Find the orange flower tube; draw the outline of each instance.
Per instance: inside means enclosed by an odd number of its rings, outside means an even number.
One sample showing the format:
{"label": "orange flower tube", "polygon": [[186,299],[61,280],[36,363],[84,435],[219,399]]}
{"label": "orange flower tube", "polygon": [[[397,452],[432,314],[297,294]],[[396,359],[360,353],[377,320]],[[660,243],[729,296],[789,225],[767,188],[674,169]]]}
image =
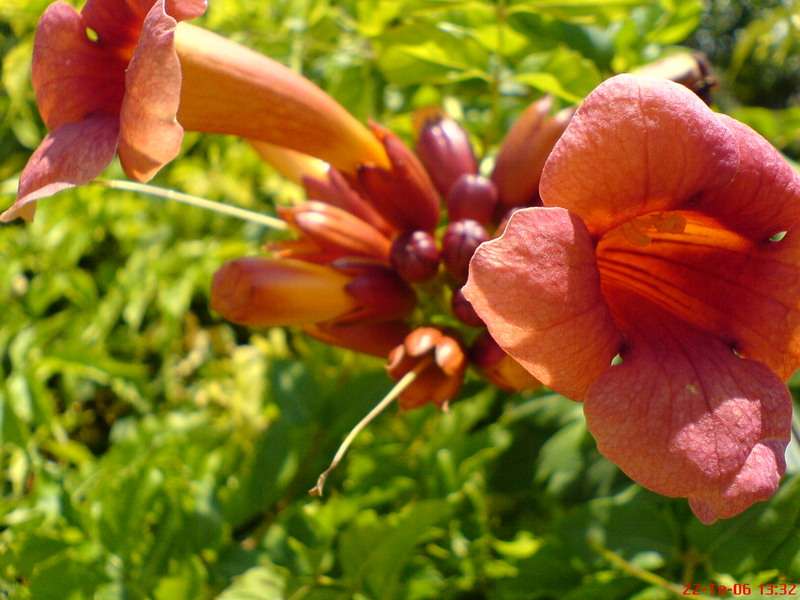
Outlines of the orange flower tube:
{"label": "orange flower tube", "polygon": [[375,136],[329,95],[309,80],[276,61],[207,30],[182,22],[176,27],[174,41],[181,68],[182,82],[178,120],[186,130],[237,135],[286,147],[323,159],[342,171],[354,173],[360,165],[373,164],[388,167],[385,151]]}
{"label": "orange flower tube", "polygon": [[370,131],[316,85],[276,61],[212,33],[178,21],[200,16],[206,8],[203,0],[90,0],[80,13],[64,2],[55,2],[42,15],[34,41],[32,81],[42,119],[50,131],[22,171],[16,203],[0,217],[3,222],[19,217],[32,221],[36,200],[97,178],[118,152],[125,173],[134,180],[147,181],[179,152],[184,129],[242,136],[253,140],[277,144],[324,160],[343,171],[353,173],[362,165],[390,165],[383,146]]}
{"label": "orange flower tube", "polygon": [[243,325],[261,327],[288,325],[304,325],[336,319],[359,308],[359,304],[355,298],[347,293],[346,288],[353,278],[328,267],[292,259],[272,259],[264,257],[245,257],[228,262],[215,273],[211,289],[211,308],[228,320]]}

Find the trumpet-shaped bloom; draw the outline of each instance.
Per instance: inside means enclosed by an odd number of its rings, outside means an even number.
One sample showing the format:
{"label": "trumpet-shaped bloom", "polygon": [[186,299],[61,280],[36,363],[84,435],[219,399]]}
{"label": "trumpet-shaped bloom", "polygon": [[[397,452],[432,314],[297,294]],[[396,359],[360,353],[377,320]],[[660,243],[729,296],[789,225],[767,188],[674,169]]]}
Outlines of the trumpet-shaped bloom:
{"label": "trumpet-shaped bloom", "polygon": [[32,79],[40,113],[50,133],[31,157],[20,178],[18,200],[2,217],[3,222],[18,217],[32,220],[36,200],[69,187],[86,183],[101,173],[118,152],[123,169],[130,178],[145,182],[178,153],[184,129],[212,133],[231,134],[291,148],[323,159],[345,171],[354,172],[362,164],[389,165],[385,151],[374,135],[320,88],[288,68],[260,54],[203,29],[179,22],[203,14],[206,0],[90,0],[80,13],[64,2],[53,3],[42,16],[34,40]]}
{"label": "trumpet-shaped bloom", "polygon": [[261,327],[289,325],[310,325],[328,322],[358,322],[365,324],[393,322],[407,317],[416,304],[415,292],[386,265],[368,259],[344,258],[329,264],[322,265],[291,258],[273,258],[254,256],[236,259],[225,263],[214,275],[211,291],[211,307],[229,320],[238,324]]}
{"label": "trumpet-shaped bloom", "polygon": [[357,300],[345,291],[352,278],[329,267],[291,259],[279,260],[256,256],[237,259],[224,264],[214,275],[211,292],[211,307],[232,322],[246,325],[264,327],[288,324],[308,324],[335,319],[355,311],[359,306]]}
{"label": "trumpet-shaped bloom", "polygon": [[710,110],[692,92],[672,82],[624,75],[608,80],[589,95],[547,160],[540,188],[543,206],[514,213],[502,236],[478,248],[464,292],[501,347],[550,388],[584,404],[587,423],[601,451],[640,484],[665,495],[687,497],[695,514],[705,523],[734,515],[775,493],[785,467],[784,452],[790,436],[791,400],[784,382],[800,364],[800,177],[763,138],[746,126]]}

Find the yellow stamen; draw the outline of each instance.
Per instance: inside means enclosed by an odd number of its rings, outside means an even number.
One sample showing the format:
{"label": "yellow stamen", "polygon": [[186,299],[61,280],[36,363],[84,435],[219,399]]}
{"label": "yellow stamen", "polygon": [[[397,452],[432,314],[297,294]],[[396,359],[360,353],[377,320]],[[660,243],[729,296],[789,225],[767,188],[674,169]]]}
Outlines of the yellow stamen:
{"label": "yellow stamen", "polygon": [[687,222],[683,216],[675,212],[655,212],[632,219],[621,225],[608,234],[620,236],[633,245],[641,247],[646,247],[653,241],[648,232],[679,234],[684,232]]}

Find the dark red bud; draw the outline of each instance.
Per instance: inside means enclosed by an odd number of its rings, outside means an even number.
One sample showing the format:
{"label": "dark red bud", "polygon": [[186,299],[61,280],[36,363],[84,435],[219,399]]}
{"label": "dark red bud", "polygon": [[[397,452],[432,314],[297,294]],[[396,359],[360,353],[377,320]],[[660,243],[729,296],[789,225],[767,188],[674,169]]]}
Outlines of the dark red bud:
{"label": "dark red bud", "polygon": [[491,177],[498,189],[500,210],[504,211],[514,207],[541,205],[538,189],[544,165],[553,147],[568,125],[574,112],[574,107],[563,109],[551,117],[547,117],[553,102],[548,95],[532,104],[523,112],[506,135],[499,151]]}
{"label": "dark red bud", "polygon": [[378,166],[364,165],[359,168],[358,180],[372,206],[392,225],[401,232],[416,230],[433,231],[439,223],[441,208],[437,193],[427,173],[417,157],[399,138],[388,130],[376,124],[372,124],[373,131],[383,144],[391,162],[391,169],[387,170]]}
{"label": "dark red bud", "polygon": [[348,323],[325,322],[303,326],[304,331],[319,340],[325,343],[380,357],[386,357],[398,344],[402,344],[410,329],[406,323],[395,321],[382,323]]}
{"label": "dark red bud", "polygon": [[438,270],[440,259],[440,254],[433,236],[427,232],[419,230],[405,233],[397,237],[392,244],[390,255],[391,264],[399,276],[410,283],[420,283],[428,280],[435,276]]}
{"label": "dark red bud", "polygon": [[309,199],[321,201],[338,207],[369,223],[384,233],[391,232],[392,228],[368,201],[359,195],[359,193],[350,186],[344,176],[337,169],[330,167],[326,177],[318,178],[304,175],[302,182]]}
{"label": "dark red bud", "polygon": [[416,305],[417,299],[416,294],[409,284],[400,278],[392,269],[377,262],[363,261],[356,259],[339,259],[329,265],[340,273],[355,276],[344,288],[349,295],[357,301],[361,309],[353,312],[337,322],[352,322],[377,323],[402,320],[412,312]]}
{"label": "dark red bud", "polygon": [[442,242],[442,259],[447,269],[453,276],[462,281],[468,277],[469,263],[475,251],[480,244],[489,239],[487,231],[481,224],[474,220],[467,219],[451,223],[446,230]]}
{"label": "dark red bud", "polygon": [[464,295],[462,289],[458,288],[454,292],[451,300],[451,304],[454,315],[462,322],[467,325],[474,327],[480,327],[484,325],[483,321],[478,315],[471,304]]}
{"label": "dark red bud", "polygon": [[432,327],[422,327],[411,332],[402,344],[397,346],[390,354],[387,370],[391,377],[398,380],[413,369],[420,369],[420,363],[432,352],[435,361],[419,370],[413,383],[402,392],[399,398],[400,406],[406,410],[420,407],[430,403],[444,408],[459,392],[467,365],[466,352],[455,333]]}
{"label": "dark red bud", "polygon": [[[308,201],[292,207],[278,207],[277,211],[280,217],[289,223],[331,256],[335,257],[350,256],[359,256],[388,261],[390,249],[390,242],[378,229],[347,211],[334,205],[318,201]],[[277,246],[281,247],[280,241]]]}
{"label": "dark red bud", "polygon": [[415,357],[419,357],[435,348],[437,344],[441,341],[444,335],[443,330],[432,327],[420,327],[408,334],[404,341],[405,352],[410,356]]}
{"label": "dark red bud", "polygon": [[458,178],[449,189],[446,199],[450,222],[466,219],[471,219],[483,224],[487,223],[492,219],[498,200],[497,190],[493,182],[489,179],[480,175],[472,174],[465,174]]}
{"label": "dark red bud", "polygon": [[446,115],[437,106],[418,111],[415,115],[415,125],[418,132],[416,151],[432,180],[434,185],[441,195],[445,196],[456,179],[464,174],[477,173],[477,164],[467,133],[457,122]]}

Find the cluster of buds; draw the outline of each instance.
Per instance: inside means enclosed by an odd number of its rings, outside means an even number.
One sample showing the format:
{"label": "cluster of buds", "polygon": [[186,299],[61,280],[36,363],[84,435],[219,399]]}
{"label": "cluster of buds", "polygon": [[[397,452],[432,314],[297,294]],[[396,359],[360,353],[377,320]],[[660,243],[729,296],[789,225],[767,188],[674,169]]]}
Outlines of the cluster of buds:
{"label": "cluster of buds", "polygon": [[[323,90],[276,61],[186,21],[206,11],[204,0],[141,0],[130,6],[122,0],[99,0],[87,3],[80,12],[64,1],[54,2],[42,15],[34,41],[32,81],[41,115],[50,131],[21,173],[17,200],[0,218],[33,220],[36,202],[63,189],[87,183],[99,175],[116,154],[129,178],[145,182],[178,154],[184,130],[235,135],[246,139],[263,158],[305,186],[309,201],[279,210],[279,216],[298,237],[271,244],[272,255],[244,258],[227,263],[215,274],[211,306],[230,321],[251,326],[296,325],[325,342],[390,359],[389,374],[402,380],[404,372],[415,373],[416,380],[399,399],[407,409],[429,402],[443,406],[457,394],[468,363],[503,389],[515,390],[539,385],[489,338],[484,325],[461,292],[475,248],[502,231],[507,215],[517,208],[539,204],[538,186],[545,160],[572,116],[571,108],[551,116],[551,99],[543,98],[526,109],[503,141],[488,177],[482,174],[466,131],[438,109],[421,111],[416,118],[416,155],[396,135],[376,124],[367,129]],[[702,94],[714,85],[706,64],[692,56],[654,65],[649,74],[674,78]]]}
{"label": "cluster of buds", "polygon": [[[390,130],[372,122],[370,131],[349,121],[344,127],[365,159],[334,162],[312,149],[316,158],[302,153],[306,150],[273,138],[247,139],[264,159],[305,188],[307,200],[277,211],[296,237],[268,244],[269,257],[243,258],[227,263],[215,274],[211,294],[212,308],[234,323],[258,327],[295,325],[322,342],[389,359],[388,374],[399,382],[413,372],[414,382],[404,386],[398,402],[407,410],[431,403],[444,408],[458,394],[468,366],[496,386],[509,392],[539,387],[540,383],[497,345],[462,292],[474,251],[484,242],[501,234],[510,214],[521,207],[541,205],[539,183],[547,157],[573,117],[574,107],[555,112],[552,99],[547,95],[527,107],[511,127],[492,161],[478,161],[466,129],[438,108],[423,109],[414,114],[415,152]],[[676,56],[648,67],[648,75],[675,79],[703,96],[714,85],[707,64],[698,57]]]}
{"label": "cluster of buds", "polygon": [[389,165],[362,164],[352,173],[310,161],[304,168],[302,157],[273,148],[256,148],[275,166],[292,164],[291,173],[304,185],[308,200],[277,210],[296,237],[268,244],[271,256],[242,258],[227,263],[216,273],[212,287],[212,308],[233,322],[251,326],[297,325],[312,336],[327,343],[390,359],[386,370],[396,381],[418,367],[417,380],[400,394],[399,404],[407,410],[431,403],[444,408],[458,394],[468,366],[501,389],[513,391],[537,387],[541,384],[495,344],[462,292],[473,253],[481,243],[500,234],[509,214],[519,207],[539,205],[538,182],[548,154],[570,120],[573,109],[565,109],[553,115],[551,98],[545,97],[527,107],[501,144],[489,177],[479,173],[479,164],[466,130],[439,109],[424,109],[415,114],[415,153],[394,133],[374,123],[370,128],[387,155]]}

